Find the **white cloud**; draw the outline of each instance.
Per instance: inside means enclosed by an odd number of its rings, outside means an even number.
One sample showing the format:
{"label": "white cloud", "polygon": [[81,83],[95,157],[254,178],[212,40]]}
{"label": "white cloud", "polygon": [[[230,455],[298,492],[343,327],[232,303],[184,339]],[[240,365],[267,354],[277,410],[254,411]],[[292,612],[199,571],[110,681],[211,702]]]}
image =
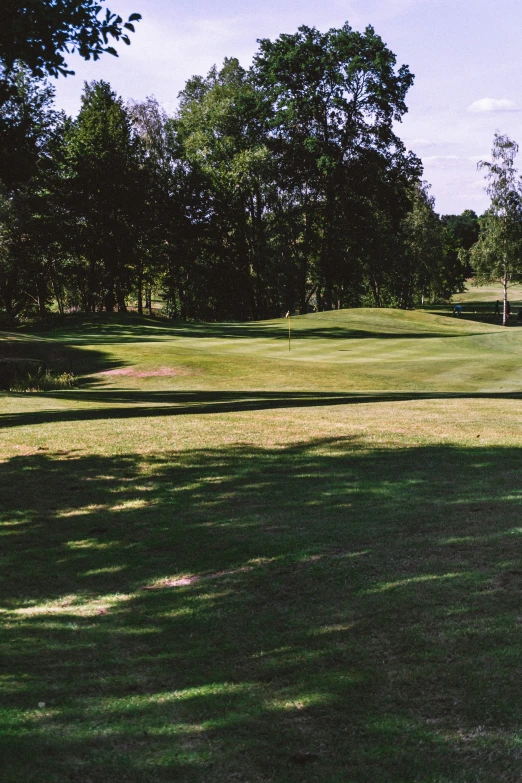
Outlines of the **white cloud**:
{"label": "white cloud", "polygon": [[[408,148],[436,148],[440,146],[440,142],[427,139],[428,138],[414,138],[410,139],[406,137],[402,136],[402,140]],[[397,131],[398,135],[401,136],[401,130],[398,126]]]}
{"label": "white cloud", "polygon": [[439,155],[437,156],[429,156],[422,158],[426,161],[432,162],[435,161],[455,161],[467,159],[461,156],[453,155]]}
{"label": "white cloud", "polygon": [[468,112],[479,113],[504,112],[522,111],[520,105],[511,99],[503,99],[483,98],[475,101],[467,107]]}
{"label": "white cloud", "polygon": [[434,156],[423,156],[422,159],[424,164],[431,167],[444,168],[448,169],[476,167],[476,163],[469,156],[449,155],[436,155]]}

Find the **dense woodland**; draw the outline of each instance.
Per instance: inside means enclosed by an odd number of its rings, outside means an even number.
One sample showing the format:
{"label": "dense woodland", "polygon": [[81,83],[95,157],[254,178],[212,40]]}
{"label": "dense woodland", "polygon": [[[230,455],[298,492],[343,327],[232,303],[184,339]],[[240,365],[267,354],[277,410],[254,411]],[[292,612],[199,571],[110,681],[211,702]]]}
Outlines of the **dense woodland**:
{"label": "dense woodland", "polygon": [[79,116],[72,118],[54,109],[52,84],[20,62],[4,73],[4,93],[0,111],[0,277],[0,317],[7,320],[55,311],[146,310],[153,294],[162,296],[171,318],[247,319],[352,306],[411,307],[423,301],[444,301],[462,288],[466,273],[465,252],[478,240],[478,219],[470,210],[459,216],[437,216],[418,158],[407,150],[397,134],[413,77],[407,66],[397,67],[395,56],[370,26],[362,34],[347,26],[324,33],[307,26],[275,40],[261,40],[251,68],[245,70],[233,57],[204,76],[193,76],[179,95],[177,112],[169,117],[154,98],[126,103],[103,81],[85,84]]}

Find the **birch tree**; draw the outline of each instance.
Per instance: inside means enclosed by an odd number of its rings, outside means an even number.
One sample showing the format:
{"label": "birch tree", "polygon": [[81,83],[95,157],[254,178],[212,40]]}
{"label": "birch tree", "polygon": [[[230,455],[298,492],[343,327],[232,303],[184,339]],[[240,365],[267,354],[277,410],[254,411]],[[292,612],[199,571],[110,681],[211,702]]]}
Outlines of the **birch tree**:
{"label": "birch tree", "polygon": [[491,205],[481,219],[481,230],[478,242],[471,248],[470,255],[471,263],[479,283],[501,282],[503,287],[503,325],[506,326],[508,321],[508,286],[522,278],[522,192],[520,179],[514,161],[519,149],[518,144],[507,136],[495,133],[491,161],[480,161],[477,168],[485,170],[487,182],[486,190],[491,200]]}

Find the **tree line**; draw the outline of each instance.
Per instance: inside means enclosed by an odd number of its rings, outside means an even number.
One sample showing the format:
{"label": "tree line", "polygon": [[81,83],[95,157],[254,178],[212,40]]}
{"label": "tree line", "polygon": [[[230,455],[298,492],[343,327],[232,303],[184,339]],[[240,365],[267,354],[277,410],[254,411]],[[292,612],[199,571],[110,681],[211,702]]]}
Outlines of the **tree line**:
{"label": "tree line", "polygon": [[125,103],[104,80],[85,84],[79,113],[74,119],[55,109],[52,88],[42,75],[20,62],[3,71],[4,97],[0,104],[0,128],[10,134],[0,153],[0,314],[7,320],[51,310],[124,311],[132,304],[142,314],[150,305],[153,292],[159,292],[171,317],[207,319],[259,319],[294,312],[357,306],[410,308],[422,302],[446,300],[462,287],[469,270],[465,253],[478,239],[478,217],[469,210],[458,216],[437,216],[418,158],[406,149],[397,132],[413,77],[407,66],[397,66],[396,58],[371,26],[359,33],[347,25],[324,33],[309,27],[260,43],[251,67],[246,69],[233,57],[204,76],[191,77],[179,95],[177,111],[170,117],[153,97]]}

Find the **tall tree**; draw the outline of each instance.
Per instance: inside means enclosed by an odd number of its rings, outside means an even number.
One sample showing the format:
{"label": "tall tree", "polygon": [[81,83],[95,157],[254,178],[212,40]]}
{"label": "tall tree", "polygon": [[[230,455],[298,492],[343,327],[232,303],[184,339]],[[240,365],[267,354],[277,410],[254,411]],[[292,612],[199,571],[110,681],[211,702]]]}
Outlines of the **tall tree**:
{"label": "tall tree", "polygon": [[9,77],[10,96],[0,104],[0,142],[2,133],[2,127],[10,129],[9,145],[0,143],[0,180],[8,191],[14,192],[25,185],[36,173],[50,138],[54,131],[58,115],[53,106],[55,89],[45,80],[33,76],[28,68],[19,61],[11,71]]}
{"label": "tall tree", "polygon": [[395,268],[395,289],[399,306],[409,308],[419,300],[422,304],[426,301],[448,300],[452,294],[461,289],[464,281],[463,271],[456,255],[452,253],[452,248],[441,220],[434,209],[434,200],[429,193],[429,186],[425,183],[420,183],[413,188],[411,209],[403,221],[399,237],[402,245],[399,262]]}
{"label": "tall tree", "polygon": [[508,287],[510,283],[522,279],[522,192],[520,179],[514,163],[519,148],[517,143],[507,136],[495,133],[491,161],[480,161],[478,167],[486,172],[487,185],[486,190],[491,200],[490,206],[480,221],[480,235],[477,243],[472,246],[470,253],[471,263],[475,271],[479,282],[501,281],[503,288],[503,325],[506,326],[508,321]]}
{"label": "tall tree", "polygon": [[152,314],[152,290],[163,283],[170,314],[174,316],[176,308],[171,306],[176,299],[172,294],[176,286],[177,270],[187,238],[188,221],[183,214],[184,191],[183,187],[184,171],[173,167],[171,136],[171,125],[168,115],[153,96],[148,96],[143,102],[132,101],[127,105],[136,136],[140,139],[144,153],[141,201],[143,210],[141,236],[136,266],[136,294],[139,314],[143,314],[143,294],[150,314]]}
{"label": "tall tree", "polygon": [[8,114],[12,123],[18,130],[17,145],[8,151],[0,150],[0,157],[4,156],[5,168],[12,174],[0,184],[0,191],[3,205],[0,220],[3,239],[0,257],[0,305],[10,317],[37,308],[43,313],[50,297],[51,281],[55,279],[50,269],[59,255],[57,247],[60,242],[60,217],[55,211],[51,195],[57,172],[54,154],[62,134],[65,118],[53,109],[54,91],[50,85],[37,79],[23,66],[19,65],[12,73],[17,92],[14,100],[6,102],[0,109],[0,117]]}
{"label": "tall tree", "polygon": [[143,192],[145,171],[142,164],[142,145],[132,132],[131,120],[121,100],[112,90],[108,82],[100,81],[85,85],[80,113],[65,137],[63,203],[70,213],[71,221],[69,232],[71,253],[80,260],[85,259],[83,279],[83,303],[85,308],[92,311],[102,305],[108,311],[126,309],[126,297],[133,287],[136,256],[144,218],[141,198]]}
{"label": "tall tree", "polygon": [[478,217],[474,211],[469,209],[464,211],[459,215],[442,215],[441,220],[442,224],[456,241],[458,247],[468,251],[478,240],[480,229]]}
{"label": "tall tree", "polygon": [[197,78],[190,80],[182,94],[180,110],[173,126],[178,168],[184,169],[193,188],[189,218],[193,226],[198,225],[197,253],[192,268],[195,280],[199,277],[198,292],[193,302],[208,305],[217,317],[235,318],[261,317],[270,310],[271,277],[266,232],[266,214],[271,164],[266,146],[266,131],[264,98],[252,83],[248,73],[233,59],[226,59],[222,69],[213,68],[205,79]]}
{"label": "tall tree", "polygon": [[396,58],[370,26],[361,34],[346,24],[341,28],[322,33],[316,29],[303,26],[294,35],[282,35],[276,41],[262,40],[253,65],[257,82],[266,89],[272,105],[271,126],[271,148],[281,161],[281,170],[300,203],[300,211],[304,213],[302,246],[315,259],[316,269],[310,274],[317,279],[317,296],[327,310],[337,301],[344,286],[352,281],[358,261],[354,246],[358,244],[357,235],[361,236],[360,213],[366,215],[368,170],[378,155],[387,161],[385,167],[406,174],[407,179],[420,173],[420,161],[407,154],[393,127],[406,111],[405,96],[414,79],[407,66],[396,67]]}
{"label": "tall tree", "polygon": [[465,277],[469,277],[474,273],[469,263],[469,251],[473,245],[478,241],[480,230],[479,218],[473,210],[465,210],[459,215],[441,215],[441,221],[446,233],[446,239],[448,247],[448,251],[453,254],[454,263],[456,268],[460,265]]}
{"label": "tall tree", "polygon": [[[10,125],[20,127],[19,161],[0,193],[0,307],[19,312],[46,308],[53,299],[61,311],[73,305],[87,311],[125,309],[128,298],[137,296],[140,314],[154,287],[163,286],[171,314],[182,317],[238,319],[267,317],[296,309],[343,307],[363,304],[411,306],[420,296],[443,297],[456,285],[459,265],[450,265],[449,242],[430,199],[419,183],[420,161],[406,151],[395,130],[406,109],[405,96],[413,77],[405,65],[397,69],[395,57],[371,27],[359,34],[348,26],[325,33],[302,26],[295,35],[262,42],[252,69],[246,70],[232,57],[203,77],[192,77],[181,93],[178,114],[169,119],[153,97],[126,107],[105,81],[86,85],[79,117],[54,119],[45,97],[23,74],[16,83],[16,100],[4,102],[3,113]],[[3,159],[15,161],[13,145]]]}

